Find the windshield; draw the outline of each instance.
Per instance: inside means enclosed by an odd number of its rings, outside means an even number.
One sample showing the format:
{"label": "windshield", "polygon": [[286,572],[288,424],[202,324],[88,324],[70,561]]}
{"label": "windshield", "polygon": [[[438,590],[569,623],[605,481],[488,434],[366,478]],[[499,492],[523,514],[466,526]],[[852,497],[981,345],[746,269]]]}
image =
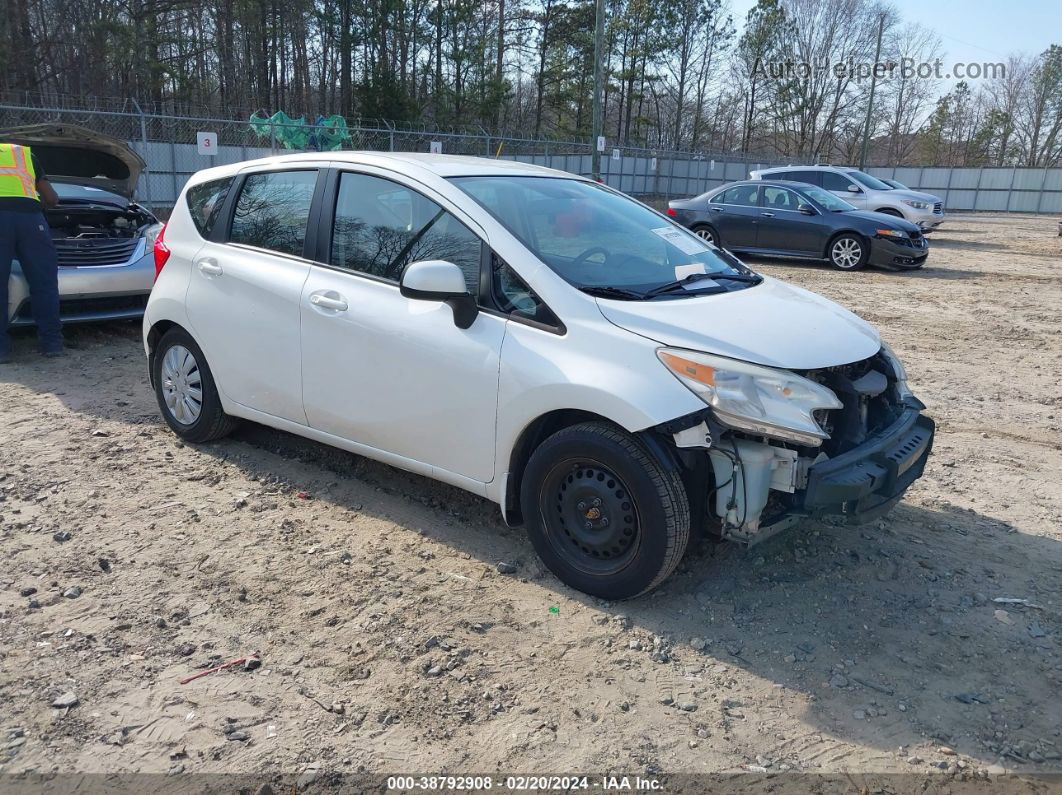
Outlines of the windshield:
{"label": "windshield", "polygon": [[852,210],[856,209],[853,205],[847,202],[826,190],[816,187],[801,187],[803,193],[812,199],[828,211],[839,212]]}
{"label": "windshield", "polygon": [[893,189],[889,185],[883,182],[879,179],[863,172],[856,170],[852,170],[845,173],[872,190],[883,190],[887,191]]}
{"label": "windshield", "polygon": [[[704,274],[739,276],[751,274],[735,258],[710,246],[696,236],[630,198],[599,185],[575,179],[521,176],[452,177],[451,181],[480,204],[547,265],[568,282],[581,289],[617,288],[641,294],[682,279]],[[690,278],[687,289],[678,293],[746,289],[752,282]]]}

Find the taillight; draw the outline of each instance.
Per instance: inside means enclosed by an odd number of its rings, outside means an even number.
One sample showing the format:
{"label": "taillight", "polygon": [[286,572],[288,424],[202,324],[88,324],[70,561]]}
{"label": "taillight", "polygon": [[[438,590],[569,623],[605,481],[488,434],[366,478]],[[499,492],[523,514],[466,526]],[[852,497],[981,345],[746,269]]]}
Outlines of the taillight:
{"label": "taillight", "polygon": [[674,208],[670,207],[669,206],[666,212],[667,216],[672,217],[677,217],[678,214]]}
{"label": "taillight", "polygon": [[165,225],[162,226],[154,242],[153,252],[155,267],[155,279],[156,281],[171,253],[164,241]]}

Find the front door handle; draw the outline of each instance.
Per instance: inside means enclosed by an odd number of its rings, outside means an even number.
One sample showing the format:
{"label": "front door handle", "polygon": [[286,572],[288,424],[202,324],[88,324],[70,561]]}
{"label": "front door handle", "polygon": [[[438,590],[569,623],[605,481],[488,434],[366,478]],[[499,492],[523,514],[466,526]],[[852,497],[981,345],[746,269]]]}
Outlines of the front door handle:
{"label": "front door handle", "polygon": [[763,212],[760,214],[764,217],[774,217],[776,213],[770,212]]}
{"label": "front door handle", "polygon": [[345,299],[339,294],[333,291],[324,291],[311,293],[308,299],[312,305],[319,308],[337,311],[343,311],[347,309],[348,305]]}
{"label": "front door handle", "polygon": [[211,258],[204,258],[198,261],[197,266],[200,271],[205,274],[219,276],[223,274],[223,269],[217,261]]}

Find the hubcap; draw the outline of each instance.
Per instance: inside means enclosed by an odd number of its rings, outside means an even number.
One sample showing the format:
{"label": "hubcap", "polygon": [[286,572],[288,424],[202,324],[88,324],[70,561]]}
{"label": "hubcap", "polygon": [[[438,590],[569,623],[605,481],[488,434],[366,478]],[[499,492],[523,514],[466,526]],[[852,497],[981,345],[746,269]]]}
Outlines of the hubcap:
{"label": "hubcap", "polygon": [[832,248],[831,255],[833,262],[839,267],[847,269],[854,267],[861,261],[862,251],[860,244],[856,241],[850,238],[843,238],[835,243]]}
{"label": "hubcap", "polygon": [[180,424],[190,425],[196,422],[202,411],[203,394],[200,370],[193,354],[185,346],[175,345],[167,350],[161,366],[161,386],[165,404],[171,416]]}
{"label": "hubcap", "polygon": [[546,479],[543,490],[542,506],[548,537],[555,551],[571,565],[587,573],[602,575],[616,573],[627,565],[638,547],[639,525],[637,509],[625,484],[607,467],[592,461],[567,461],[554,468]]}
{"label": "hubcap", "polygon": [[714,236],[710,230],[702,228],[695,231],[695,233],[697,236],[714,245],[715,241]]}

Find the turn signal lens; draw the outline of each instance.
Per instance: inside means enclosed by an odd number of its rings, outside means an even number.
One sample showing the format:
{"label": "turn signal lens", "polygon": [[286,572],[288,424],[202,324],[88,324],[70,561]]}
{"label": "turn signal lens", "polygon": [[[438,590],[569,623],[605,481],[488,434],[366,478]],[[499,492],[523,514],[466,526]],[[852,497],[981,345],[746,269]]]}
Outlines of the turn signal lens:
{"label": "turn signal lens", "polygon": [[166,245],[164,241],[165,224],[159,231],[154,243],[153,252],[155,267],[155,279],[156,281],[171,253],[170,249]]}
{"label": "turn signal lens", "polygon": [[660,351],[659,356],[669,368],[677,374],[691,379],[708,386],[715,386],[715,369],[707,365],[695,362],[665,351]]}

